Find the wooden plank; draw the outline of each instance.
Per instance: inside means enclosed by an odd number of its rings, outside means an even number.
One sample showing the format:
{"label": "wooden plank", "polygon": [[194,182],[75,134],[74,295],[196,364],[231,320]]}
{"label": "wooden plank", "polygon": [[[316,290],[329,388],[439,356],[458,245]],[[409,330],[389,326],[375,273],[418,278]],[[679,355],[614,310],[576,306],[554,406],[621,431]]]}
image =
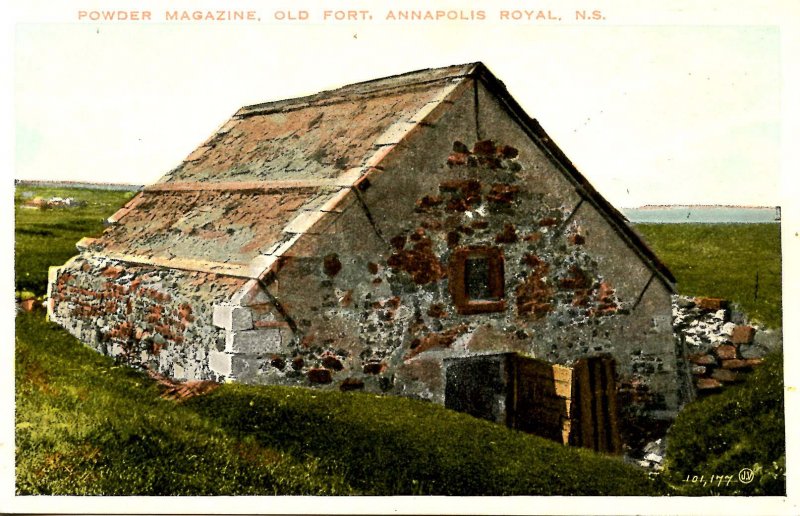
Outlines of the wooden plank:
{"label": "wooden plank", "polygon": [[605,373],[602,360],[598,359],[592,359],[588,362],[592,373],[594,395],[595,415],[593,423],[596,435],[596,451],[608,451],[607,421],[607,416],[608,408],[604,394],[605,388]]}
{"label": "wooden plank", "polygon": [[562,419],[562,433],[561,431],[562,438],[562,444],[566,445],[570,444],[571,440],[572,432],[572,419]]}
{"label": "wooden plank", "polygon": [[573,368],[556,364],[552,365],[552,375],[553,379],[559,382],[565,382],[571,384],[573,377]]}
{"label": "wooden plank", "polygon": [[571,399],[572,395],[572,384],[568,382],[560,381],[555,381],[554,384],[555,395],[564,398]]}
{"label": "wooden plank", "polygon": [[248,271],[248,265],[235,264],[178,258],[149,257],[127,254],[105,252],[103,256],[110,259],[131,264],[171,268],[189,271],[202,272],[234,277],[251,279],[252,277]]}
{"label": "wooden plank", "polygon": [[195,182],[180,182],[158,183],[147,186],[142,190],[145,192],[167,192],[190,191],[265,191],[304,188],[313,188],[339,186],[338,179],[293,180],[261,181]]}
{"label": "wooden plank", "polygon": [[611,452],[617,454],[622,453],[622,446],[619,428],[616,381],[614,372],[615,362],[613,358],[608,358],[603,362],[606,369],[606,390],[608,402],[609,428],[611,436]]}
{"label": "wooden plank", "polygon": [[592,392],[590,382],[590,374],[587,362],[581,359],[576,365],[577,393],[578,391],[580,416],[579,417],[580,429],[579,436],[580,434],[579,445],[591,448],[594,446],[594,435],[592,422],[594,418],[592,399]]}

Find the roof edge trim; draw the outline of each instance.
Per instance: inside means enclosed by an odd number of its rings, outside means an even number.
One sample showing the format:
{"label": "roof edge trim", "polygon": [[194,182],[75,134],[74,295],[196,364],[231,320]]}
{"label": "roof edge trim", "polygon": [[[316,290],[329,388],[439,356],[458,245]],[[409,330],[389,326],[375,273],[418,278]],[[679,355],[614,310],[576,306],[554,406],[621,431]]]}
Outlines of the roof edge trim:
{"label": "roof edge trim", "polygon": [[[439,71],[443,70],[438,68],[423,69],[396,75],[345,85],[338,88],[323,91],[305,96],[254,104],[241,107],[234,115],[235,118],[240,118],[306,108],[324,106],[369,97],[387,95],[413,87],[423,87],[469,77],[477,70],[485,66],[480,62],[450,66],[444,69],[453,69],[453,73],[430,79],[422,78],[426,72]],[[418,80],[406,80],[399,84],[391,82],[415,75],[421,75]]]}

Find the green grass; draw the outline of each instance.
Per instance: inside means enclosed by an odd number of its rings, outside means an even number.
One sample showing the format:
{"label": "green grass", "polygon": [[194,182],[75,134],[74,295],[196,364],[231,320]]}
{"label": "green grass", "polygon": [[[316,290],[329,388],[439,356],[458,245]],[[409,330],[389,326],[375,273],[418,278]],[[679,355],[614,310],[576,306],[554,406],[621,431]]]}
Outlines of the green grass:
{"label": "green grass", "polygon": [[[697,495],[786,495],[785,424],[783,398],[783,358],[779,353],[770,356],[767,362],[752,373],[744,384],[727,389],[723,393],[693,402],[681,412],[668,434],[665,478],[678,489],[678,494]],[[729,483],[703,485],[701,481],[693,482],[694,477],[704,476],[707,481],[711,475],[732,475],[734,480]],[[755,478],[749,483],[739,482],[738,472],[747,467],[755,473]]]}
{"label": "green grass", "polygon": [[[782,326],[781,283],[781,248],[779,224],[639,224],[635,226],[658,256],[670,269],[677,278],[677,288],[682,295],[720,297],[737,303],[752,321],[777,329]],[[758,277],[756,288],[756,273]]]}
{"label": "green grass", "polygon": [[120,495],[297,494],[340,494],[353,492],[341,477],[321,469],[314,457],[297,458],[246,438],[233,438],[215,419],[203,416],[172,401],[161,399],[156,384],[141,372],[115,363],[78,342],[59,327],[45,321],[42,312],[19,313],[16,320],[16,490],[18,494]]}
{"label": "green grass", "polygon": [[[39,296],[46,294],[47,276],[49,266],[62,264],[77,253],[75,245],[83,236],[97,236],[102,233],[104,220],[135,195],[135,192],[97,190],[74,188],[55,188],[28,186],[18,186],[15,192],[15,256],[16,288],[18,292],[27,291]],[[23,192],[30,192],[35,196],[47,199],[54,196],[71,197],[88,204],[78,207],[44,209],[28,209],[21,207],[26,199],[22,197]]]}
{"label": "green grass", "polygon": [[430,404],[401,398],[331,392],[299,388],[223,385],[211,394],[180,403],[161,399],[155,382],[136,370],[118,365],[86,347],[54,325],[44,321],[41,313],[22,313],[17,316],[16,363],[16,465],[18,494],[194,495],[253,494],[443,494],[480,495],[530,494],[639,495],[658,494],[660,485],[622,461],[580,449],[570,448]]}

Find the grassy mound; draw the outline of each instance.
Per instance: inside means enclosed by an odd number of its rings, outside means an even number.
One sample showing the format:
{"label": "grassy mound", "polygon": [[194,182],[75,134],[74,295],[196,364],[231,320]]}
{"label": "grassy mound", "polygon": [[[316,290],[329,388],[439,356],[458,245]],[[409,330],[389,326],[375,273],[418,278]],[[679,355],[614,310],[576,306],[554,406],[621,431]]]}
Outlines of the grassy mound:
{"label": "grassy mound", "polygon": [[180,403],[160,399],[157,385],[143,374],[97,354],[37,314],[22,313],[17,317],[16,390],[16,465],[18,494],[194,495],[253,494],[429,494],[496,495],[515,494],[656,495],[659,487],[640,471],[616,459],[570,448],[430,404],[406,399],[295,388],[224,385],[210,394]]}
{"label": "grassy mound", "polygon": [[[721,393],[689,404],[680,414],[669,432],[665,476],[682,494],[712,495],[786,495],[785,470],[785,424],[783,400],[783,362],[780,353],[769,357],[767,362],[755,370],[742,385],[730,388]],[[732,475],[732,481],[711,481],[710,475]],[[753,472],[754,476],[751,481],[745,474],[740,480],[739,474],[745,467]]]}
{"label": "grassy mound", "polygon": [[16,322],[16,494],[92,495],[336,494],[353,492],[340,477],[321,471],[313,457],[301,460],[246,439],[233,439],[216,424],[170,401],[160,399],[157,385],[141,372],[122,366],[84,346],[60,328],[44,321],[42,313],[19,313]]}
{"label": "grassy mound", "polygon": [[285,450],[298,458],[311,454],[332,471],[340,474],[354,487],[366,494],[507,495],[644,495],[657,493],[656,486],[642,473],[616,459],[575,448],[571,448],[462,414],[446,410],[437,405],[394,397],[382,397],[359,393],[322,392],[295,388],[261,388],[231,384],[205,397],[190,400],[187,405],[224,426],[232,435],[252,437],[260,444]]}
{"label": "grassy mound", "polygon": [[721,297],[739,304],[751,319],[773,328],[779,328],[782,323],[781,298],[781,248],[779,224],[639,224],[635,227],[645,238],[651,247],[677,278],[679,290],[681,294]]}

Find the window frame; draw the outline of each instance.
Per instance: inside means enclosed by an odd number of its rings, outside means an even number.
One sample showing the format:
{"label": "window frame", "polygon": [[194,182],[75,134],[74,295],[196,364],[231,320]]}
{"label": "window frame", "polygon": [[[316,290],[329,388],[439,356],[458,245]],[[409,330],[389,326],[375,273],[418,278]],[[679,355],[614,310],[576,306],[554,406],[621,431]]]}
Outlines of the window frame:
{"label": "window frame", "polygon": [[[449,270],[449,289],[458,313],[467,315],[472,314],[498,312],[504,311],[506,307],[504,276],[504,256],[501,248],[490,246],[469,246],[456,249],[450,257]],[[468,294],[468,288],[466,278],[466,260],[480,258],[487,260],[488,289],[495,300],[479,299],[471,299]]]}

